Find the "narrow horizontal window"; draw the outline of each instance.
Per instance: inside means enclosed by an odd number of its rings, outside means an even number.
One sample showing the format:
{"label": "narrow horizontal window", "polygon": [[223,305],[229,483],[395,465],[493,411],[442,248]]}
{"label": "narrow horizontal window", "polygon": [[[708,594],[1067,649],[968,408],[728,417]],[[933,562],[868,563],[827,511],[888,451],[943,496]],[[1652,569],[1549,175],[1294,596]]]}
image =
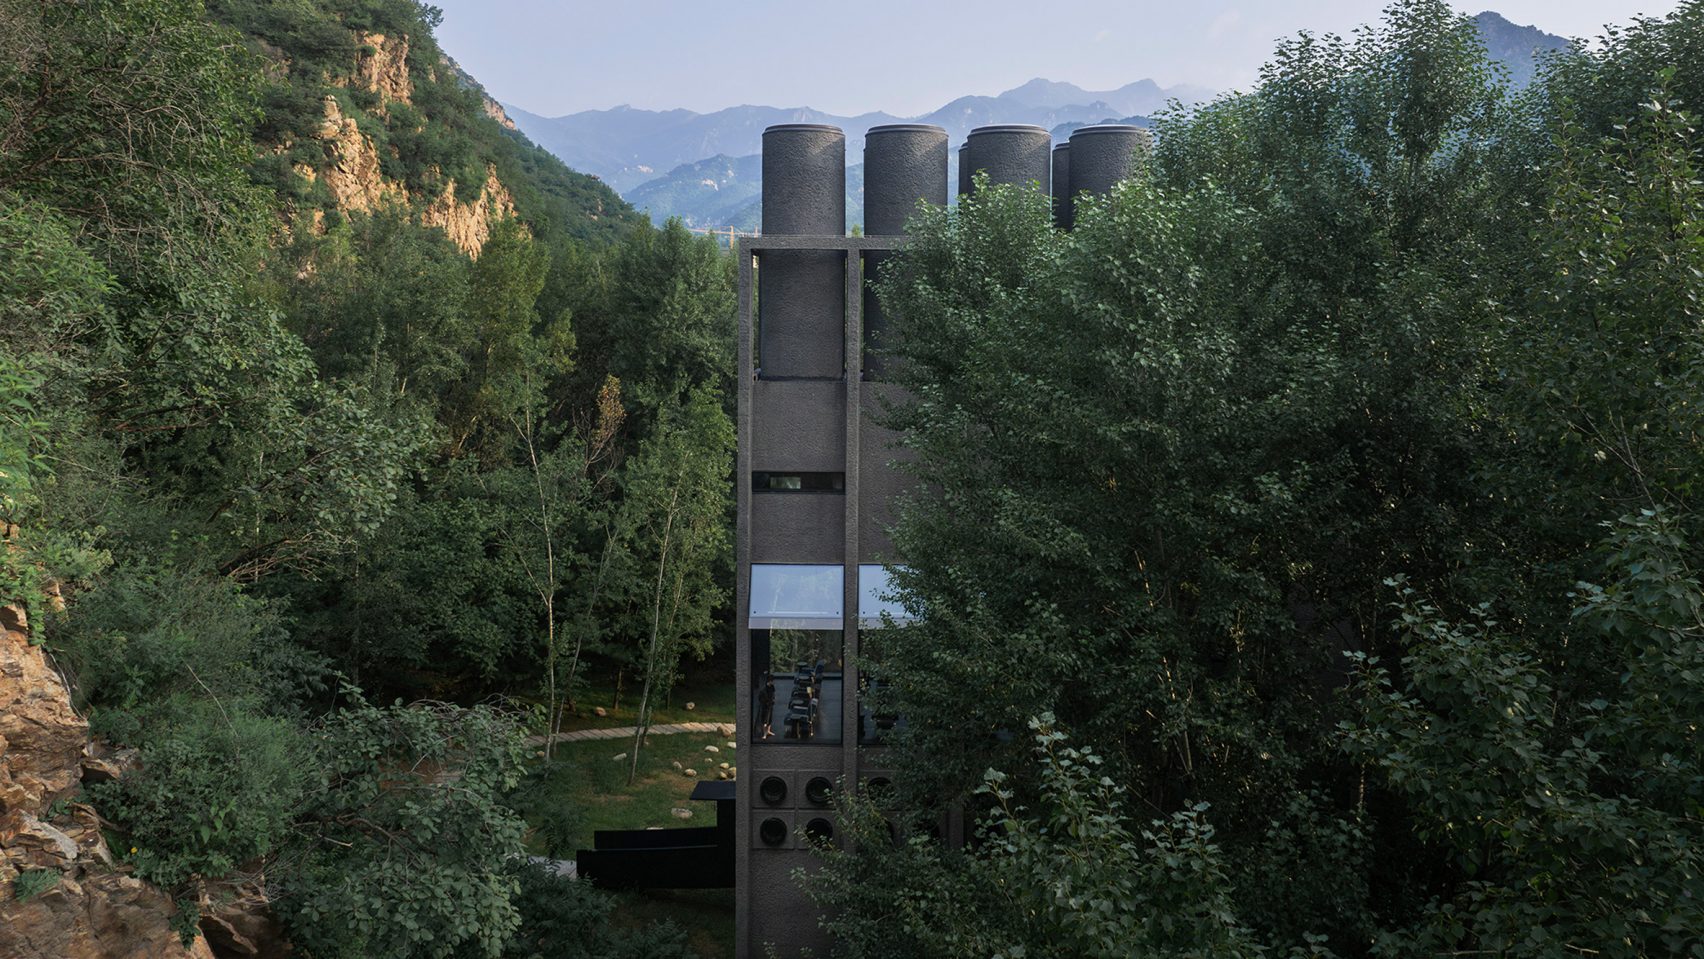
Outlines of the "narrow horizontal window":
{"label": "narrow horizontal window", "polygon": [[843,472],[777,472],[759,471],[753,473],[753,492],[845,492],[845,478]]}

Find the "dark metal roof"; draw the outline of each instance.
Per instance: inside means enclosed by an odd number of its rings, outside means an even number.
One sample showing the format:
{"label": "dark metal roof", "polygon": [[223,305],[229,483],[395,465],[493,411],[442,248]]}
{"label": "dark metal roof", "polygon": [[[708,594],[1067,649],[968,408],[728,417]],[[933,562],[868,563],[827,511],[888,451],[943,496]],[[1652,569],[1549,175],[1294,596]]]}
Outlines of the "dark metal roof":
{"label": "dark metal roof", "polygon": [[735,791],[736,783],[731,780],[709,780],[698,782],[689,798],[693,800],[718,801],[735,801]]}

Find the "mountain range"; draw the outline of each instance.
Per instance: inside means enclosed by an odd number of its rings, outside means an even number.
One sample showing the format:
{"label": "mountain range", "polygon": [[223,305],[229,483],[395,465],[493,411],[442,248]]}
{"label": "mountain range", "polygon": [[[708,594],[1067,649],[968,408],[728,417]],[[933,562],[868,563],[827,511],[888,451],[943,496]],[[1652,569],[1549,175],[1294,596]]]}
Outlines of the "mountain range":
{"label": "mountain range", "polygon": [[[505,103],[507,114],[527,136],[575,169],[597,176],[658,223],[677,215],[692,227],[748,230],[756,228],[761,187],[760,140],[764,128],[779,123],[829,123],[845,129],[850,160],[856,160],[863,134],[873,126],[898,122],[932,123],[944,128],[955,145],[974,127],[992,123],[1029,123],[1047,127],[1059,141],[1080,125],[1110,121],[1151,125],[1150,116],[1174,101],[1186,107],[1212,98],[1214,91],[1189,85],[1165,87],[1148,78],[1111,90],[1091,91],[1067,82],[1037,78],[995,96],[965,95],[919,117],[900,117],[880,111],[845,117],[805,107],[737,106],[705,114],[683,109],[659,111],[622,106],[547,118]],[[1531,26],[1519,26],[1489,10],[1473,18],[1493,60],[1503,63],[1514,85],[1529,83],[1542,53],[1567,47],[1567,41]],[[861,165],[848,167],[848,226],[861,222]],[[949,152],[949,177],[956,176],[956,153]]]}
{"label": "mountain range", "polygon": [[1051,128],[1069,122],[1086,123],[1108,118],[1151,114],[1174,98],[1187,105],[1210,98],[1212,91],[1190,86],[1163,88],[1151,80],[1141,80],[1112,91],[1088,91],[1074,85],[1039,78],[995,96],[963,96],[919,117],[900,117],[880,111],[844,117],[804,107],[737,106],[706,114],[681,109],[656,111],[623,106],[547,118],[505,103],[505,109],[522,131],[576,169],[595,175],[623,193],[672,169],[720,154],[737,157],[758,153],[763,129],[776,123],[829,123],[842,127],[850,140],[859,140],[870,127],[895,122],[931,123],[944,127],[956,143],[973,127],[998,122],[1029,122]]}

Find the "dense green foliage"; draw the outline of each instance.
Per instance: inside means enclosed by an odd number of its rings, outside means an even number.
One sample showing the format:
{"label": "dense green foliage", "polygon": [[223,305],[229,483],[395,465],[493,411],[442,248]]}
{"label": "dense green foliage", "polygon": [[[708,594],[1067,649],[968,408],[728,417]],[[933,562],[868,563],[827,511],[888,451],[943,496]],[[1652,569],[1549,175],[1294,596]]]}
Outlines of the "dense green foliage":
{"label": "dense green foliage", "polygon": [[[486,115],[482,93],[435,47],[432,9],[406,0],[200,3],[195,0],[0,0],[0,533],[0,599],[24,602],[100,737],[139,750],[139,771],[89,788],[126,863],[191,910],[201,884],[228,874],[261,878],[304,957],[549,955],[549,930],[572,925],[596,942],[615,942],[607,902],[589,896],[560,907],[514,870],[529,826],[514,812],[528,757],[521,736],[561,717],[593,668],[646,678],[664,694],[685,655],[707,655],[721,636],[731,428],[724,401],[732,327],[730,263],[679,226],[654,231],[597,182],[568,170]],[[295,166],[324,168],[328,141],[314,137],[329,95],[358,126],[408,199],[370,211],[339,208]],[[478,193],[491,170],[514,197],[515,216],[495,218],[475,258],[420,215],[450,184]],[[376,32],[408,39],[409,101],[385,100],[354,78]],[[679,954],[679,934],[660,929],[631,953]],[[657,528],[673,521],[666,557],[658,563]]]}
{"label": "dense green foliage", "polygon": [[[962,801],[983,831],[963,852],[918,838],[893,849],[874,832],[856,855],[832,855],[819,889],[847,955],[985,956],[1340,954],[1703,955],[1704,849],[1704,669],[1700,668],[1697,374],[1704,272],[1699,141],[1688,112],[1704,105],[1704,3],[1553,59],[1527,93],[1509,95],[1488,65],[1471,23],[1438,2],[1407,0],[1351,41],[1307,36],[1281,44],[1257,91],[1163,120],[1154,154],[1108,197],[1081,201],[1072,234],[1050,227],[1046,197],[1002,189],[921,217],[883,292],[899,317],[900,377],[911,397],[892,412],[927,483],[896,531],[905,599],[925,615],[876,665],[908,723],[897,750],[913,811]],[[1041,715],[1038,749],[1012,734]]]}

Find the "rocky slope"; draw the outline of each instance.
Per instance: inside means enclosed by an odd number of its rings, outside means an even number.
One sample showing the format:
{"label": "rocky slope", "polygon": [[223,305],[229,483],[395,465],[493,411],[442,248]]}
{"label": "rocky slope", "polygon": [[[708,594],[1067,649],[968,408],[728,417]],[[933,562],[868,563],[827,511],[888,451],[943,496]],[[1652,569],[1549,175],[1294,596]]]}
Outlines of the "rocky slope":
{"label": "rocky slope", "polygon": [[308,0],[288,5],[256,3],[251,0],[208,0],[207,16],[241,34],[261,61],[265,78],[254,177],[274,189],[287,236],[324,236],[349,217],[399,212],[427,228],[440,228],[466,254],[477,257],[497,221],[518,216],[536,232],[558,232],[583,240],[610,239],[643,221],[615,193],[594,178],[571,170],[526,139],[497,103],[436,45],[431,10],[402,0]]}
{"label": "rocky slope", "polygon": [[0,955],[10,959],[212,959],[214,951],[199,934],[185,948],[172,924],[178,910],[164,892],[131,876],[107,848],[97,811],[75,800],[85,779],[113,775],[116,769],[91,749],[87,724],[73,711],[66,686],[40,649],[31,645],[24,610],[11,605],[0,609]]}

